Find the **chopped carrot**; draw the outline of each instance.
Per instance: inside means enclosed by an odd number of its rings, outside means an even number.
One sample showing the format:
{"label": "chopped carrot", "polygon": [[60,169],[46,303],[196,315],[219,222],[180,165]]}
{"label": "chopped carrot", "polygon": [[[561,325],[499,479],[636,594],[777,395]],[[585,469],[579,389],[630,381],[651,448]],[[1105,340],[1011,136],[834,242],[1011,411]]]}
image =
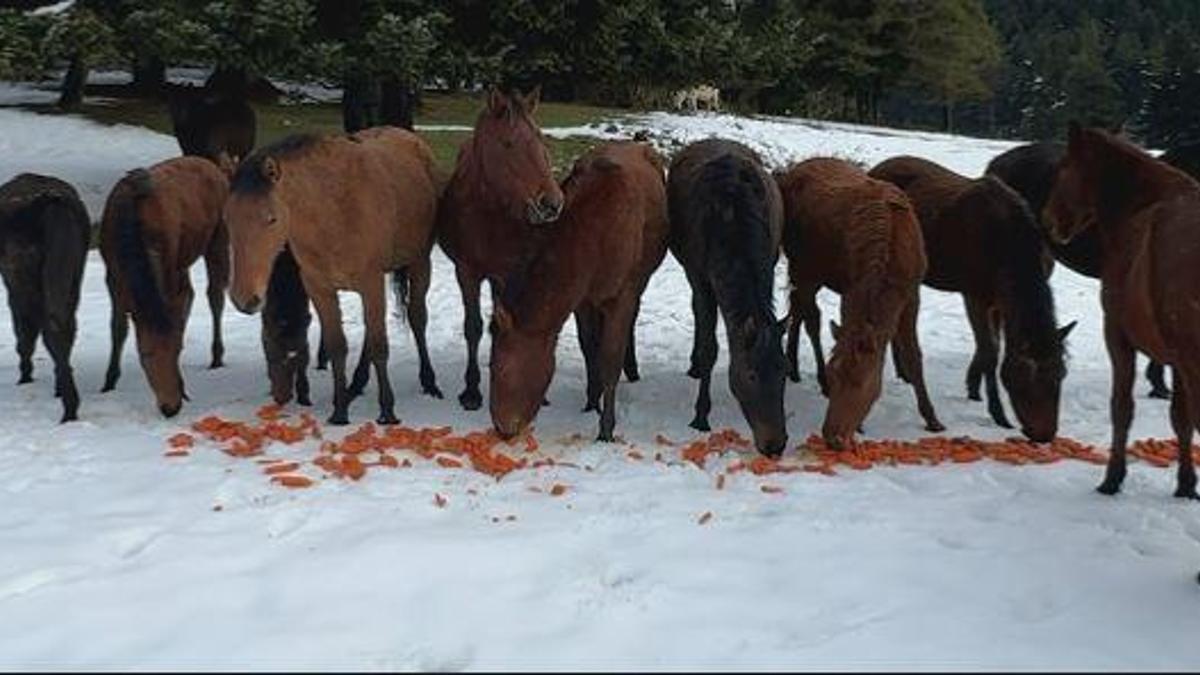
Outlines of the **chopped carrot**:
{"label": "chopped carrot", "polygon": [[554,484],[551,489],[549,493],[551,496],[558,497],[564,495],[568,490],[568,486],[561,484]]}
{"label": "chopped carrot", "polygon": [[194,446],[194,438],[191,434],[185,433],[178,433],[168,438],[168,443],[171,448],[189,448]]}
{"label": "chopped carrot", "polygon": [[436,461],[439,466],[446,468],[462,468],[463,464],[459,461],[455,459],[446,457],[438,457]]}
{"label": "chopped carrot", "polygon": [[276,475],[271,478],[272,482],[288,488],[306,488],[313,486],[313,482],[309,477],[294,475]]}
{"label": "chopped carrot", "polygon": [[164,453],[165,457],[173,458],[186,457],[190,455],[189,451],[185,449],[180,448],[180,449],[171,450]]}
{"label": "chopped carrot", "polygon": [[287,473],[294,471],[300,468],[299,463],[293,462],[288,463],[267,466],[263,471],[266,475],[273,475]]}
{"label": "chopped carrot", "polygon": [[708,511],[701,515],[697,523],[702,526],[710,522],[713,516],[712,512]]}
{"label": "chopped carrot", "polygon": [[777,486],[769,485],[762,485],[760,490],[764,493],[769,494],[780,494],[784,492],[783,488]]}

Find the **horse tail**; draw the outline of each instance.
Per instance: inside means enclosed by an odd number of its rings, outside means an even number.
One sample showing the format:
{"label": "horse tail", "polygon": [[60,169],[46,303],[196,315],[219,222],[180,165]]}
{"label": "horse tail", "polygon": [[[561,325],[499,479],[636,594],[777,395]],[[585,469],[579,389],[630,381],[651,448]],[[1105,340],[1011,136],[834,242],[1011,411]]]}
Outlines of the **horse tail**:
{"label": "horse tail", "polygon": [[723,278],[733,292],[744,298],[739,309],[745,311],[773,313],[774,264],[777,256],[773,250],[769,211],[770,205],[765,193],[773,186],[766,184],[758,167],[750,162],[731,155],[724,155],[706,163],[700,174],[696,193],[698,201],[700,225],[708,241],[709,269],[719,278]]}
{"label": "horse tail", "polygon": [[115,205],[114,217],[117,234],[117,256],[139,320],[156,332],[164,333],[169,330],[171,324],[156,272],[144,240],[144,228],[139,212],[140,204],[154,192],[150,173],[144,169],[135,169],[127,174],[123,181],[128,191]]}
{"label": "horse tail", "polygon": [[397,304],[397,315],[403,320],[407,315],[407,311],[410,300],[410,285],[409,272],[407,266],[393,270],[392,275],[392,288]]}

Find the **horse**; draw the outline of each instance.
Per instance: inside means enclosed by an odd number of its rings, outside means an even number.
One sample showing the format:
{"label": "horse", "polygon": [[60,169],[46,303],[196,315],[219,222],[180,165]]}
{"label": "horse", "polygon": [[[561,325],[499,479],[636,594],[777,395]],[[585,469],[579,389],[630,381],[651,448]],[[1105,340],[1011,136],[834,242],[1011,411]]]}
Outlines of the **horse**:
{"label": "horse", "polygon": [[710,111],[720,111],[720,90],[710,85],[698,85],[693,87],[676,91],[673,96],[673,105],[675,110],[689,110],[693,112],[699,110],[701,106]]}
{"label": "horse", "polygon": [[492,89],[476,121],[472,135],[460,146],[455,171],[446,187],[439,210],[437,229],[439,244],[454,264],[464,307],[464,333],[467,344],[467,364],[464,389],[458,398],[464,410],[478,410],[482,405],[478,350],[484,327],[480,307],[480,285],[487,278],[494,291],[529,253],[538,230],[549,227],[561,214],[564,196],[552,173],[548,151],[534,118],[541,94],[537,88],[527,96]]}
{"label": "horse", "polygon": [[90,218],[75,189],[60,179],[32,174],[20,174],[0,187],[0,275],[4,280],[11,312],[19,361],[19,384],[31,383],[33,371],[32,355],[40,334],[55,364],[55,392],[62,400],[62,423],[78,419],[79,396],[70,361],[76,334],[76,317],[90,236]]}
{"label": "horse", "polygon": [[[998,177],[1024,197],[1035,217],[1044,240],[1055,259],[1081,275],[1096,279],[1101,275],[1103,253],[1098,233],[1090,229],[1082,231],[1066,245],[1051,241],[1040,218],[1052,188],[1057,167],[1065,154],[1065,145],[1054,142],[1041,142],[1019,146],[996,157],[988,165],[986,173]],[[1165,382],[1163,365],[1151,360],[1144,373],[1151,385],[1150,398],[1170,399],[1170,391]]]}
{"label": "horse", "polygon": [[[880,394],[885,351],[889,342],[896,344],[897,366],[903,378],[912,385],[927,431],[944,431],[927,393],[917,332],[920,287],[927,265],[921,228],[908,197],[895,185],[868,177],[865,172],[849,162],[831,158],[813,158],[775,174],[784,201],[785,221],[783,241],[791,285],[787,350],[792,380],[799,381],[797,354],[800,323],[804,323],[815,353],[819,384],[830,400],[823,428],[824,438],[837,448],[854,435]],[[820,341],[820,312],[815,297],[822,286],[841,294],[841,325],[832,323],[836,341],[827,376]]]}
{"label": "horse", "polygon": [[599,442],[612,442],[615,423],[615,394],[641,295],[666,253],[668,231],[663,160],[648,146],[637,142],[613,142],[596,147],[577,160],[563,185],[565,207],[559,220],[535,251],[506,279],[493,312],[489,407],[494,426],[500,435],[507,438],[520,434],[535,418],[553,376],[557,338],[566,320],[574,313],[587,371],[587,410],[599,411]]}
{"label": "horse", "polygon": [[671,164],[668,182],[668,202],[671,225],[670,250],[684,269],[691,287],[695,331],[689,376],[700,380],[692,428],[708,432],[711,407],[710,382],[718,351],[716,327],[718,309],[725,322],[730,353],[729,379],[731,388],[752,431],[756,447],[762,455],[779,456],[786,447],[787,436],[784,412],[785,364],[782,346],[782,325],[776,321],[773,302],[774,267],[778,259],[783,222],[783,203],[778,187],[755,151],[737,142],[709,138],[689,145],[677,154]]}
{"label": "horse", "polygon": [[1057,170],[1054,186],[1043,213],[1050,237],[1064,244],[1092,226],[1099,233],[1105,253],[1101,276],[1105,341],[1112,368],[1111,410],[1112,448],[1104,479],[1098,490],[1110,496],[1119,492],[1126,474],[1126,445],[1134,411],[1133,388],[1137,350],[1172,368],[1173,386],[1170,414],[1179,449],[1176,497],[1198,499],[1191,446],[1193,431],[1200,422],[1200,318],[1195,298],[1200,286],[1200,268],[1196,245],[1200,238],[1200,184],[1187,175],[1103,130],[1083,128],[1072,122],[1065,155]]}
{"label": "horse", "polygon": [[256,143],[256,115],[253,109],[244,99],[188,85],[173,85],[168,93],[168,109],[172,122],[174,134],[184,155],[205,157],[216,161],[222,152],[238,159],[248,156]]}
{"label": "horse", "polygon": [[428,318],[425,300],[431,276],[430,256],[439,190],[437,170],[430,147],[415,134],[397,128],[377,127],[346,135],[296,135],[257,150],[239,165],[223,215],[230,231],[233,270],[230,296],[238,310],[251,315],[262,308],[276,257],[288,246],[319,317],[322,338],[331,359],[334,388],[334,409],[328,421],[334,425],[347,425],[352,392],[346,381],[347,348],[337,291],[353,291],[362,297],[366,332],[362,358],[374,366],[379,392],[379,424],[396,424],[394,397],[387,370],[386,273],[393,270],[398,300],[404,307],[418,349],[422,392],[440,398],[424,335]]}
{"label": "horse", "polygon": [[999,395],[996,376],[998,331],[1003,330],[1004,358],[999,371],[1024,435],[1035,442],[1051,441],[1057,433],[1061,384],[1066,374],[1064,342],[1076,323],[1058,328],[1052,292],[1047,280],[1051,261],[1037,233],[1035,220],[1024,199],[993,175],[972,180],[931,162],[913,157],[898,157],[884,161],[869,172],[869,176],[890,181],[905,191],[915,208],[921,224],[929,266],[924,283],[933,288],[962,294],[976,342],[976,351],[967,374],[968,396],[978,401],[981,380],[986,380],[988,409],[996,424],[1010,428]]}
{"label": "horse", "polygon": [[230,189],[227,176],[215,163],[195,156],[170,159],[146,169],[133,169],[113,187],[106,203],[100,230],[100,251],[106,266],[106,280],[112,308],[110,327],[112,348],[102,392],[114,390],[121,373],[121,356],[128,333],[128,317],[132,317],[141,364],[162,415],[171,418],[179,412],[186,394],[178,360],[194,294],[188,270],[203,255],[208,277],[207,297],[214,321],[210,368],[222,367],[224,350],[221,327],[225,291],[229,276],[229,240],[220,212]]}

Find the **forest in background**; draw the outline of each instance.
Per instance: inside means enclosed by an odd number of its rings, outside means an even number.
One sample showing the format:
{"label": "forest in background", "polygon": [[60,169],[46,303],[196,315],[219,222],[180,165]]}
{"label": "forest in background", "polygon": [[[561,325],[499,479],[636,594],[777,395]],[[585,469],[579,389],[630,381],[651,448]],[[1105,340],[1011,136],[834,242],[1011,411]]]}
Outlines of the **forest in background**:
{"label": "forest in background", "polygon": [[60,106],[69,109],[79,104],[89,69],[123,67],[135,72],[133,89],[150,96],[164,91],[167,66],[201,65],[215,68],[211,87],[249,96],[273,96],[264,76],[343,87],[347,126],[411,122],[413,108],[425,88],[456,90],[490,84],[526,88],[539,83],[547,99],[643,108],[669,105],[671,91],[705,82],[720,87],[725,104],[742,112],[790,115],[1013,138],[1058,138],[1071,119],[1125,129],[1144,142],[1162,147],[1200,142],[1200,127],[1190,105],[1200,98],[1200,2],[1189,0],[547,0],[78,0],[64,11],[32,14],[29,10],[48,3],[34,0],[1,0],[0,8],[0,79],[32,79],[65,69]]}

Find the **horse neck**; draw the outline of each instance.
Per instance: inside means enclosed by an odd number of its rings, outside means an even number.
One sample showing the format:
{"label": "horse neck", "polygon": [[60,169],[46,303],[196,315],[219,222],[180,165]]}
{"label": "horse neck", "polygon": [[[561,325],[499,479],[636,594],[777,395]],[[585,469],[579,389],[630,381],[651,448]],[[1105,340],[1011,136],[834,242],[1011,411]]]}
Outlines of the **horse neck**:
{"label": "horse neck", "polygon": [[[1122,224],[1139,212],[1173,194],[1182,188],[1191,187],[1183,175],[1151,158],[1133,150],[1109,142],[1099,146],[1095,179],[1099,224],[1110,239]],[[1110,205],[1105,202],[1114,195],[1124,196],[1119,202]]]}
{"label": "horse neck", "polygon": [[1030,231],[1029,237],[1021,236],[1015,237],[998,252],[1001,256],[1001,266],[997,290],[1006,345],[1015,345],[1023,341],[1032,342],[1035,352],[1041,353],[1048,352],[1056,344],[1057,322],[1052,293],[1043,264],[1044,251],[1038,233]]}
{"label": "horse neck", "polygon": [[511,290],[518,296],[511,309],[521,325],[529,332],[557,332],[585,298],[594,273],[600,262],[594,255],[588,255],[581,245],[586,234],[576,223],[560,222],[555,231],[510,279],[509,283],[516,285]]}

